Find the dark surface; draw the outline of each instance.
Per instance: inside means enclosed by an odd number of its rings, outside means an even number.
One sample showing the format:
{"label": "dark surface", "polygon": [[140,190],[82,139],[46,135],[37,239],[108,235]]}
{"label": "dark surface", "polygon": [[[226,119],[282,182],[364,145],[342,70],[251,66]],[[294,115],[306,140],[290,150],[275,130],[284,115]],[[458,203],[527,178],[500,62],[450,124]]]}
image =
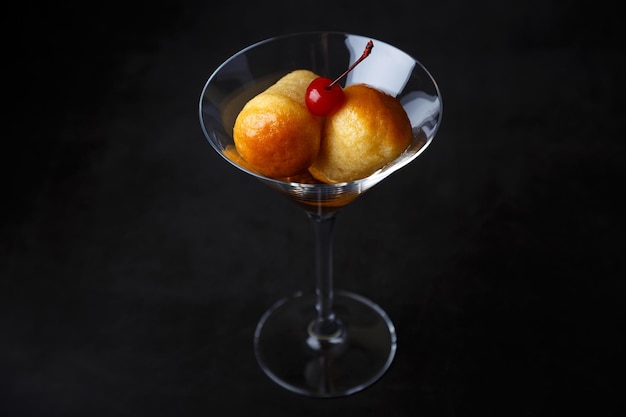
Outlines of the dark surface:
{"label": "dark surface", "polygon": [[[6,119],[11,133],[3,139],[3,214],[0,226],[0,414],[8,416],[197,416],[201,415],[318,416],[509,416],[616,415],[623,402],[623,370],[617,365],[624,353],[624,189],[626,176],[623,101],[626,64],[618,15],[596,2],[431,2],[410,7],[388,0],[382,6],[287,2],[227,3],[215,9],[206,2],[180,2],[170,6],[90,5],[84,9],[28,6],[13,15],[20,28],[12,43],[26,54],[10,66],[16,77],[5,79],[8,89],[20,93]],[[354,32],[396,44],[422,61],[442,86],[445,121],[433,145],[414,163],[383,182],[338,215],[335,259],[336,287],[358,292],[380,303],[394,321],[400,338],[397,358],[381,380],[363,393],[335,400],[316,400],[289,393],[271,382],[260,370],[252,353],[252,332],[263,311],[283,295],[313,286],[312,234],[302,210],[224,162],[204,140],[196,113],[200,91],[211,72],[234,52],[258,40],[289,32],[322,29]]]}

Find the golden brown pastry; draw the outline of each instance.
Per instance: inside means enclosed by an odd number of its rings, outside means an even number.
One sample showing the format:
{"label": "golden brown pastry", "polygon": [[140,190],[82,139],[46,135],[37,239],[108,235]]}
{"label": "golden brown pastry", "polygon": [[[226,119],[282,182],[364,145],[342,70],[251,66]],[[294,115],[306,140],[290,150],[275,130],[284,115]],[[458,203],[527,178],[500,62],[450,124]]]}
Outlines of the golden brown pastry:
{"label": "golden brown pastry", "polygon": [[283,178],[298,175],[306,171],[316,158],[320,147],[322,119],[308,111],[305,101],[305,92],[312,79],[319,77],[309,70],[296,70],[286,75],[267,89],[247,102],[236,119],[233,132],[235,146],[240,155],[259,173],[274,178]]}
{"label": "golden brown pastry", "polygon": [[412,140],[412,128],[405,110],[397,99],[379,90],[365,84],[356,84],[345,87],[344,91],[346,100],[342,107],[326,118],[322,133],[322,140],[319,154],[309,170],[316,179],[328,183],[346,182],[367,177],[377,170],[395,159],[408,147]]}

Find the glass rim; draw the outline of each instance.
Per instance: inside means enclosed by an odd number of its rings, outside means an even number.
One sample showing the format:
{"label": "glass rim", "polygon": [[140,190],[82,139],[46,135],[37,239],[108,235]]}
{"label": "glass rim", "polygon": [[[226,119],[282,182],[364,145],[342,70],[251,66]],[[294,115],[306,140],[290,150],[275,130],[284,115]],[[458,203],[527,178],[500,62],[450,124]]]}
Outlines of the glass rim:
{"label": "glass rim", "polygon": [[[216,68],[207,79],[201,91],[199,103],[199,114],[202,130],[206,139],[221,157],[240,170],[262,181],[269,182],[282,187],[287,186],[305,188],[318,189],[357,188],[372,181],[378,182],[408,164],[415,159],[428,148],[440,127],[443,114],[443,103],[438,83],[427,68],[411,54],[389,43],[379,39],[355,33],[340,31],[320,31],[312,30],[278,35],[266,38],[253,43],[239,50],[231,55],[220,64]],[[412,155],[401,163],[388,165],[380,168],[370,175],[366,177],[351,181],[334,183],[303,183],[272,178],[246,168],[238,164],[226,156],[223,151],[218,147],[205,127],[203,113],[203,98],[208,87],[224,67],[240,56],[251,50],[272,42],[294,38],[310,36],[321,36],[323,35],[350,37],[359,37],[373,40],[375,44],[380,43],[404,53],[414,61],[428,77],[434,88],[439,99],[439,112],[436,125],[425,144]]]}

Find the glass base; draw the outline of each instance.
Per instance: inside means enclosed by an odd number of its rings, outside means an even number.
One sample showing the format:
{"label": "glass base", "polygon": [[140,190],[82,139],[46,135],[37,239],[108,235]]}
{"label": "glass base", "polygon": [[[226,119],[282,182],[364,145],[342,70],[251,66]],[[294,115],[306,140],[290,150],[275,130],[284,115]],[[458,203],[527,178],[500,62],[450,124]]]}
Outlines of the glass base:
{"label": "glass base", "polygon": [[335,291],[333,309],[343,327],[332,336],[318,337],[312,329],[312,324],[316,316],[316,295],[297,294],[278,302],[265,313],[257,326],[254,337],[255,354],[262,369],[274,382],[291,391],[313,397],[337,397],[349,395],[368,387],[379,379],[390,366],[396,351],[396,335],[394,327],[386,313],[378,305],[363,297],[347,292]]}

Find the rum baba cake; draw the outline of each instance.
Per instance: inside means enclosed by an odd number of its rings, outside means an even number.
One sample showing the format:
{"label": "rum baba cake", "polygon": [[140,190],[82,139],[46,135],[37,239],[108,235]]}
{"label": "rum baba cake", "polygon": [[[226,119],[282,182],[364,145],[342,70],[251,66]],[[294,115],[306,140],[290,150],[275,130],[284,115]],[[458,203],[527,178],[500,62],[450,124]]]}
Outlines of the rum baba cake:
{"label": "rum baba cake", "polygon": [[366,177],[395,159],[408,147],[412,140],[412,129],[408,116],[399,101],[384,92],[364,84],[356,84],[345,87],[344,91],[346,98],[345,103],[334,113],[326,118],[322,132],[322,139],[319,154],[309,170],[314,177],[322,182],[333,183],[352,181]]}
{"label": "rum baba cake", "polygon": [[305,95],[308,85],[319,76],[308,70],[296,70],[286,75],[267,89],[247,102],[236,119],[233,132],[236,150],[254,170],[264,175],[279,179],[298,176],[308,172],[315,180],[325,183],[348,182],[366,177],[395,159],[408,147],[412,140],[412,129],[408,116],[398,100],[384,92],[366,84],[356,84],[345,87],[343,91],[345,98],[339,107],[325,117],[315,115],[308,110]]}

